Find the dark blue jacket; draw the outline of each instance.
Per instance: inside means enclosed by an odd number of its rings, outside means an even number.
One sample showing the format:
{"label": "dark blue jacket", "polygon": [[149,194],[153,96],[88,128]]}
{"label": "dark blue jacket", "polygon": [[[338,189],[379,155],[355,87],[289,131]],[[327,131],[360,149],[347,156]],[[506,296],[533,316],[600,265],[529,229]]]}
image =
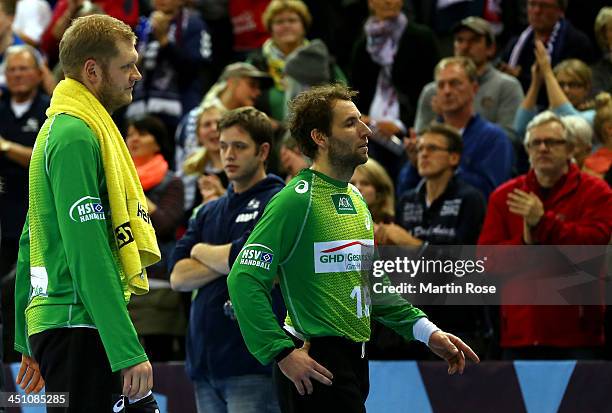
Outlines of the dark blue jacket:
{"label": "dark blue jacket", "polygon": [[[511,178],[511,174],[515,159],[512,143],[504,131],[499,126],[484,119],[479,114],[475,114],[470,120],[462,132],[463,144],[463,150],[457,176],[480,191],[487,200],[490,193],[497,187]],[[400,172],[397,185],[399,194],[415,187],[420,180],[417,170],[410,163],[406,163]]]}
{"label": "dark blue jacket", "polygon": [[[4,184],[4,192],[0,194],[0,220],[4,239],[18,241],[23,227],[28,207],[28,169],[7,158],[5,154],[0,154],[0,178]],[[12,110],[10,100],[10,94],[6,91],[0,100],[0,135],[6,139],[29,147],[33,147],[38,131],[46,119],[45,112],[49,105],[50,98],[41,92],[37,93],[30,107],[21,117],[17,118]]]}
{"label": "dark blue jacket", "polygon": [[484,219],[486,206],[483,196],[480,192],[460,179],[454,176],[449,182],[444,192],[428,207],[426,203],[426,185],[424,180],[414,189],[407,192],[400,199],[397,206],[396,217],[397,223],[407,230],[411,231],[414,236],[433,245],[473,245],[477,243]]}
{"label": "dark blue jacket", "polygon": [[142,17],[135,31],[138,37],[137,51],[142,59],[139,68],[144,78],[134,86],[133,102],[128,108],[127,116],[136,116],[149,113],[159,116],[164,120],[170,122],[172,134],[182,116],[198,105],[204,92],[204,83],[210,83],[210,79],[204,79],[208,75],[207,68],[211,58],[212,48],[210,32],[206,24],[198,13],[190,9],[182,8],[180,12],[171,22],[168,36],[170,41],[162,48],[153,35],[150,17]]}
{"label": "dark blue jacket", "polygon": [[[224,305],[229,299],[226,275],[197,290],[191,306],[187,343],[187,353],[186,368],[191,379],[212,378],[218,379],[249,374],[271,374],[270,366],[262,366],[248,351],[241,335],[237,322],[224,313]],[[177,244],[170,263],[171,269],[177,261],[189,257],[192,246],[201,242],[218,245],[232,243],[229,261],[231,266],[258,220],[262,215],[269,200],[284,187],[284,183],[279,177],[270,174],[248,191],[238,194],[233,191],[233,185],[229,186],[226,195],[205,205],[197,211],[190,221],[187,232]],[[275,288],[272,293],[274,309],[280,324],[286,314],[279,289]]]}

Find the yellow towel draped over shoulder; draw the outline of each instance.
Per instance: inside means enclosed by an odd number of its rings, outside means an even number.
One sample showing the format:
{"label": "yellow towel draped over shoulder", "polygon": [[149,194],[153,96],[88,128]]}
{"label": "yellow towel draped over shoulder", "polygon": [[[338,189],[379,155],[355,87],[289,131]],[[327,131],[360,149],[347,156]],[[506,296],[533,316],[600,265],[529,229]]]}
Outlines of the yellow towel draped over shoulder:
{"label": "yellow towel draped over shoulder", "polygon": [[132,293],[139,295],[147,293],[149,288],[145,268],[159,261],[161,256],[152,224],[148,213],[146,199],[134,165],[122,136],[108,112],[91,92],[81,82],[68,78],[61,81],[54,90],[50,105],[46,113],[48,117],[63,113],[76,117],[84,121],[99,139],[109,198],[111,217],[121,265],[121,281],[127,297]]}

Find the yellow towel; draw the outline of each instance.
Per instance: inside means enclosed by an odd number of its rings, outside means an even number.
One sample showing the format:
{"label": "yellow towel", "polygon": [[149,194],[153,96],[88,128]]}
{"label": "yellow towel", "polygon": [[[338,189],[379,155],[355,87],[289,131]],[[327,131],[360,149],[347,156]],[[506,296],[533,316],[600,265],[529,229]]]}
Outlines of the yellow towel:
{"label": "yellow towel", "polygon": [[121,280],[127,298],[131,292],[138,295],[148,292],[149,287],[145,268],[160,260],[161,256],[152,224],[148,213],[146,199],[134,165],[124,141],[110,115],[93,94],[80,82],[67,78],[59,83],[53,93],[50,106],[45,114],[49,117],[62,113],[76,117],[84,121],[99,139],[108,190],[112,221],[122,269]]}

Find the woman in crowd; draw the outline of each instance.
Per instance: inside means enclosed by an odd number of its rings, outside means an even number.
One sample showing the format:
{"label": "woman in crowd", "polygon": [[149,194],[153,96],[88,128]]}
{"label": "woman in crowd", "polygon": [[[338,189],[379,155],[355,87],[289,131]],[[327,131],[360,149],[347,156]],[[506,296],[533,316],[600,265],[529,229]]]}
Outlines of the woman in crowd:
{"label": "woman in crowd", "polygon": [[[306,5],[300,0],[271,0],[262,17],[264,25],[270,34],[270,38],[264,43],[261,49],[256,51],[249,56],[248,61],[261,70],[270,74],[275,84],[261,94],[257,106],[279,122],[286,118],[286,102],[285,95],[286,83],[284,70],[287,59],[297,50],[310,44],[306,37],[306,33],[312,21],[312,17]],[[332,81],[346,82],[346,78],[338,66],[330,59],[330,70]]]}
{"label": "woman in crowd", "polygon": [[434,34],[428,27],[414,23],[402,12],[403,0],[369,0],[368,4],[372,15],[366,20],[362,36],[356,40],[351,64],[352,72],[349,78],[352,86],[360,92],[356,104],[374,133],[369,148],[371,157],[378,160],[384,166],[391,177],[395,179],[405,159],[401,137],[407,135],[414,121],[419,96],[424,86],[433,80],[434,67],[439,61],[438,47]]}
{"label": "woman in crowd", "polygon": [[228,182],[224,172],[220,156],[218,123],[222,115],[223,110],[216,106],[209,106],[203,108],[197,119],[197,127],[196,132],[200,148],[187,158],[183,166],[186,178],[185,201],[189,211],[201,204],[215,199],[224,194]]}
{"label": "woman in crowd", "polygon": [[573,144],[573,160],[580,169],[583,169],[585,159],[591,154],[592,148],[593,129],[585,119],[577,115],[570,115],[562,117],[562,120],[568,132],[568,140]]}
{"label": "woman in crowd", "polygon": [[612,7],[602,7],[595,20],[594,31],[597,42],[602,52],[602,56],[600,60],[594,64],[592,68],[593,76],[593,89],[596,93],[604,91],[612,94]]}
{"label": "woman in crowd", "polygon": [[597,111],[594,123],[594,129],[596,137],[601,144],[601,147],[587,158],[584,163],[584,171],[603,178],[612,165],[612,99],[609,93],[601,93],[596,97]]}
{"label": "woman in crowd", "polygon": [[280,150],[280,161],[283,171],[286,175],[285,180],[287,183],[303,169],[308,168],[312,162],[301,152],[295,139],[288,134],[283,140]]}
{"label": "woman in crowd", "polygon": [[527,124],[535,117],[541,108],[537,108],[537,98],[539,91],[543,84],[545,86],[551,110],[559,116],[578,115],[586,119],[592,126],[595,112],[592,108],[593,102],[589,100],[592,89],[592,73],[590,68],[583,62],[577,59],[568,59],[561,62],[553,69],[550,63],[550,59],[542,42],[537,41],[535,50],[536,60],[532,68],[531,83],[523,101],[517,112],[514,123],[514,128],[518,136],[524,136]]}
{"label": "woman in crowd", "polygon": [[166,128],[160,120],[150,115],[142,118],[128,121],[126,144],[133,160],[147,200],[149,216],[155,229],[157,239],[162,255],[162,260],[147,270],[150,290],[148,294],[140,296],[133,296],[128,308],[135,327],[150,359],[154,361],[180,360],[183,356],[184,338],[187,322],[180,294],[171,290],[165,258],[169,257],[175,243],[175,233],[183,215],[183,185],[180,179],[175,177],[168,165],[170,150],[166,147],[168,142]]}
{"label": "woman in crowd", "polygon": [[395,214],[395,210],[394,187],[391,179],[383,167],[371,157],[366,163],[358,166],[355,171],[350,181],[360,191],[370,210],[374,223],[389,223],[393,222]]}

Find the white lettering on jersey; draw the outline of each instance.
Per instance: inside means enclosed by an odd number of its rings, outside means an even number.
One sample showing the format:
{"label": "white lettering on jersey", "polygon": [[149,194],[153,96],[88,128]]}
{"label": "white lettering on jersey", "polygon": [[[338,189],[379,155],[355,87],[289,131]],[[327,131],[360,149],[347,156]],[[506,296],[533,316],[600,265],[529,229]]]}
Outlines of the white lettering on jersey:
{"label": "white lettering on jersey", "polygon": [[247,222],[257,218],[259,211],[255,211],[251,213],[242,213],[238,215],[234,223],[238,223]]}

